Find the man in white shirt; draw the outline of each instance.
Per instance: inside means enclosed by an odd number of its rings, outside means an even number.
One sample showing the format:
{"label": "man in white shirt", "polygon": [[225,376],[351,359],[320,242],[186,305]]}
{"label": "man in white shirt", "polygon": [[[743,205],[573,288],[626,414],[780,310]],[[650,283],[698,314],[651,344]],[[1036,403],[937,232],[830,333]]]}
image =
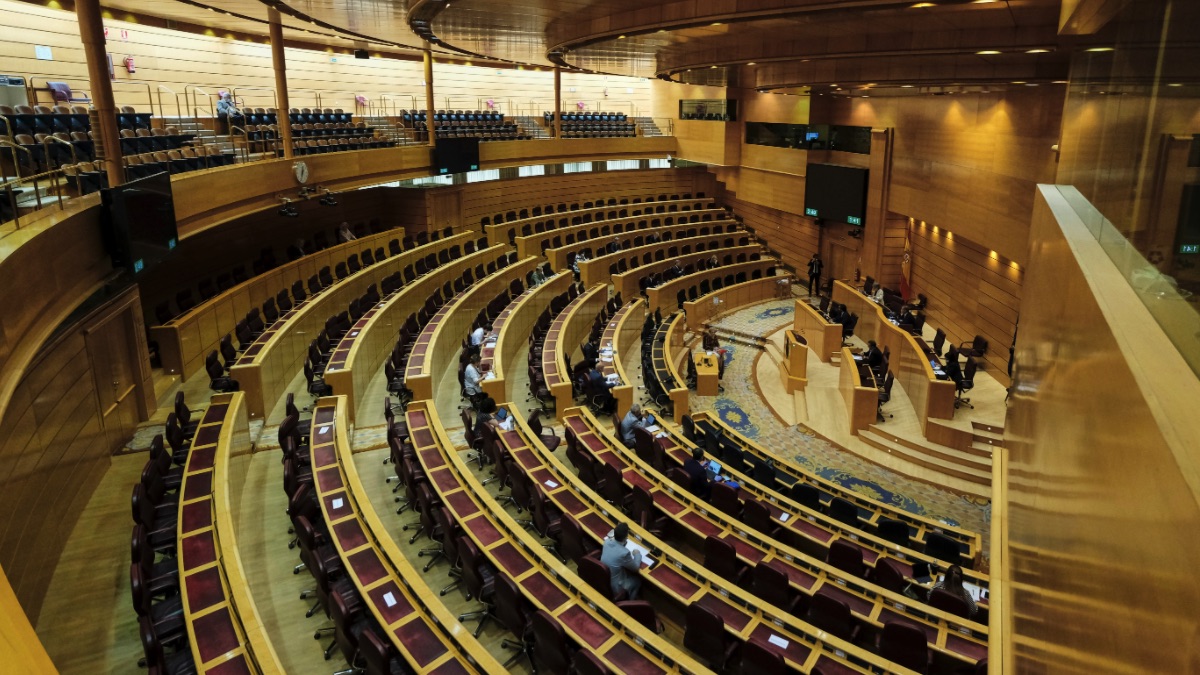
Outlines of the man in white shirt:
{"label": "man in white shirt", "polygon": [[465,392],[473,401],[478,398],[482,391],[480,384],[482,378],[482,374],[480,368],[480,357],[477,353],[471,356],[470,362],[464,370],[464,388]]}
{"label": "man in white shirt", "polygon": [[486,330],[484,326],[479,326],[474,329],[470,335],[470,347],[479,348],[482,344],[486,335]]}

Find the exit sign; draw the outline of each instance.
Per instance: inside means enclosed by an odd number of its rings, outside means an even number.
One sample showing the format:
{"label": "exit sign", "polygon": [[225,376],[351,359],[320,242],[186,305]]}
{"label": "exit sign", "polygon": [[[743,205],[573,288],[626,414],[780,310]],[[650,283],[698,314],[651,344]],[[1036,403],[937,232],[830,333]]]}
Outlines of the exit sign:
{"label": "exit sign", "polygon": [[1200,253],[1200,244],[1184,244],[1179,246],[1179,254],[1195,254]]}
{"label": "exit sign", "polygon": [[805,208],[805,216],[817,217],[818,213],[817,209],[811,208]]}
{"label": "exit sign", "polygon": [[847,223],[851,225],[862,225],[862,219],[858,217],[852,216],[847,216]]}

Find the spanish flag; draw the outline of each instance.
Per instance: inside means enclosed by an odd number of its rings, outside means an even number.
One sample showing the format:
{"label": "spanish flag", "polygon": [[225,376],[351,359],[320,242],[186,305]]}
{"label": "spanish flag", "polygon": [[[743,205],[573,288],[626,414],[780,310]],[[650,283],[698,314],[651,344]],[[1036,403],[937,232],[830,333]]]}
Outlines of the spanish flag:
{"label": "spanish flag", "polygon": [[911,230],[906,227],[906,235],[901,265],[900,293],[904,301],[908,302],[912,296],[911,284],[912,249],[911,240]]}

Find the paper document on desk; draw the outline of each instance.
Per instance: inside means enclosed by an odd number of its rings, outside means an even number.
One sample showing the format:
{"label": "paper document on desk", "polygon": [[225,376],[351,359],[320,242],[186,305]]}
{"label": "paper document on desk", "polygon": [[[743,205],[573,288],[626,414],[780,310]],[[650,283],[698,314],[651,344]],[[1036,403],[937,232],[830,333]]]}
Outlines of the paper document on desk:
{"label": "paper document on desk", "polygon": [[647,565],[653,565],[655,561],[650,557],[649,550],[637,543],[632,541],[627,541],[626,546],[629,550],[640,557],[641,562]]}
{"label": "paper document on desk", "polygon": [[484,375],[483,379],[489,380],[497,378],[496,377],[496,375],[494,371],[489,371]]}
{"label": "paper document on desk", "polygon": [[605,362],[609,363],[613,362],[613,358],[610,356],[602,356],[600,360],[603,362]]}
{"label": "paper document on desk", "polygon": [[968,592],[976,603],[980,602],[984,599],[984,589],[977,585],[963,581],[963,586]]}
{"label": "paper document on desk", "polygon": [[646,432],[647,431],[653,434],[654,433],[658,432],[661,428],[657,425],[651,425],[646,427],[645,426]]}

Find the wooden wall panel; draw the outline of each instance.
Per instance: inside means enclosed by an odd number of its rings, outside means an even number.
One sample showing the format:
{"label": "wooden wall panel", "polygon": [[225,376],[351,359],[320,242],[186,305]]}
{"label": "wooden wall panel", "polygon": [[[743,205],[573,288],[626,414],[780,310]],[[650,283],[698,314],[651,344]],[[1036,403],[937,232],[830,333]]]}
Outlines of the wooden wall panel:
{"label": "wooden wall panel", "polygon": [[724,204],[732,208],[747,227],[752,228],[759,238],[766,241],[770,250],[778,255],[783,263],[797,270],[806,279],[804,270],[807,262],[815,252],[819,251],[821,230],[810,219],[740,199],[736,193],[727,191],[720,197]]}
{"label": "wooden wall panel", "polygon": [[[1200,481],[1196,463],[1196,442],[1200,429],[1194,403],[1200,399],[1200,382],[1084,224],[1095,212],[1080,214],[1072,206],[1088,206],[1074,188],[1044,185],[1032,225],[1033,244],[1021,310],[1017,378],[1005,428],[1007,504],[996,505],[1008,524],[1009,547],[993,559],[993,586],[1008,589],[1004,604],[1010,609],[992,629],[1004,639],[992,652],[998,672],[1194,672],[1197,665],[1196,639],[1200,625],[1195,609],[1200,597],[1195,561],[1200,558],[1200,540],[1191,535],[1200,527]],[[997,570],[997,557],[1007,564]]]}
{"label": "wooden wall panel", "polygon": [[[224,37],[193,34],[109,19],[104,22],[114,36],[122,29],[130,31],[128,41],[110,37],[107,47],[118,65],[125,56],[133,56],[138,70],[132,75],[117,67],[114,94],[118,105],[133,105],[142,110],[150,110],[147,90],[162,85],[180,94],[189,83],[215,96],[219,89],[237,88],[245,106],[274,107],[275,86],[269,46],[263,42],[241,42]],[[343,52],[286,48],[291,106],[315,107],[319,91],[322,106],[355,111],[355,95],[366,96],[375,107],[396,108],[424,108],[423,67],[421,61],[388,58],[356,59]],[[35,78],[41,87],[46,79],[67,81],[75,87],[86,89],[87,73],[74,13],[5,0],[0,5],[5,20],[6,38],[0,46],[0,71]],[[502,111],[540,114],[553,106],[553,73],[548,69],[499,69],[434,62],[435,101],[438,107],[481,109],[487,99],[494,100]],[[605,109],[630,113],[650,114],[650,83],[642,78],[568,73],[563,73],[564,103],[574,109],[580,100],[588,110]],[[36,60],[33,45],[51,46],[54,61]],[[166,115],[178,115],[174,97],[163,94]]]}
{"label": "wooden wall panel", "polygon": [[[990,375],[1007,385],[1007,374],[1008,351],[1015,329],[1022,294],[1023,274],[1022,268],[958,234],[919,221],[910,228],[913,251],[912,260],[912,292],[927,295],[929,303],[925,311],[928,324],[946,331],[947,341],[956,344],[971,340],[978,333],[989,340],[989,349],[982,365]],[[893,217],[888,222],[899,222]]]}

